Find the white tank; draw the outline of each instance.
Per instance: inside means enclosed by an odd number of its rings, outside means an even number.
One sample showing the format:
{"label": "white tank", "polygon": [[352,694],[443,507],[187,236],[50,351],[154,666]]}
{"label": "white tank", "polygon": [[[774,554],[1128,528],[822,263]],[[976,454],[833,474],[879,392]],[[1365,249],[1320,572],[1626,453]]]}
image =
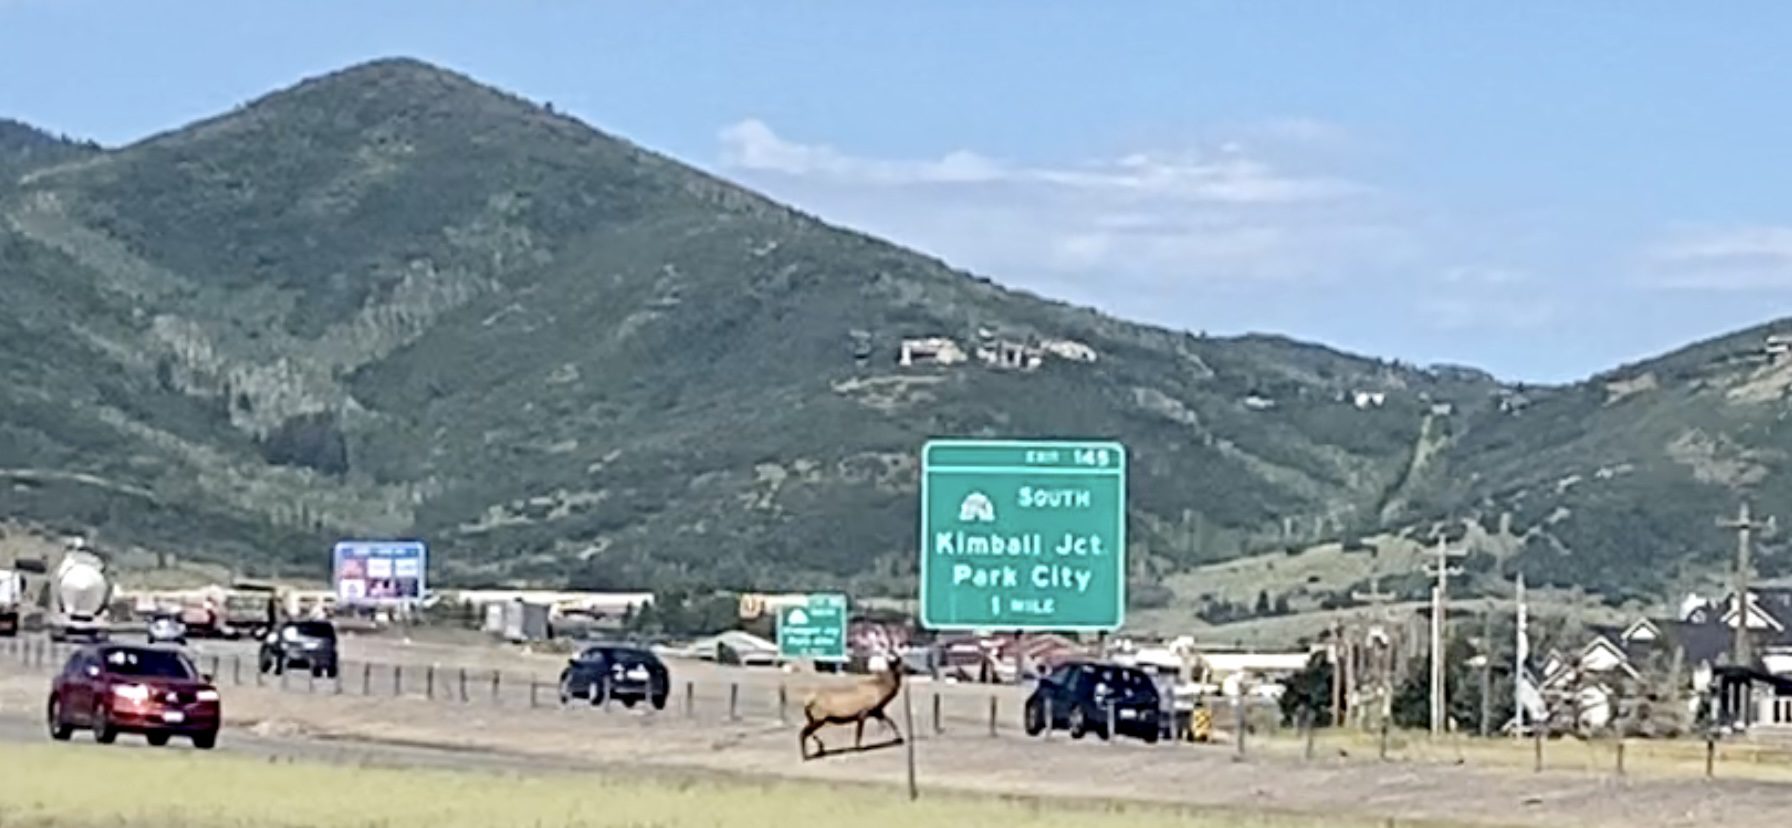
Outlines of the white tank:
{"label": "white tank", "polygon": [[70,550],[65,553],[54,573],[55,595],[61,612],[70,616],[91,618],[100,616],[110,600],[111,585],[104,573],[104,561],[99,556],[84,550]]}

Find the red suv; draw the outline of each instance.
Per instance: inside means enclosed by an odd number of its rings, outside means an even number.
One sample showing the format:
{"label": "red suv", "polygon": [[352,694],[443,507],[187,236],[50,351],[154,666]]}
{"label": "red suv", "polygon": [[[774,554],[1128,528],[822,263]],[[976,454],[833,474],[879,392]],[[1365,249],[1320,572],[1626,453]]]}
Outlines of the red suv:
{"label": "red suv", "polygon": [[214,748],[221,721],[220,695],[208,676],[200,675],[186,655],[171,649],[122,645],[100,645],[77,649],[54,680],[46,712],[51,738],[66,741],[77,727],[92,729],[97,743],[112,743],[120,732],[143,733],[150,745],[163,746],[176,734],[190,738],[196,749]]}

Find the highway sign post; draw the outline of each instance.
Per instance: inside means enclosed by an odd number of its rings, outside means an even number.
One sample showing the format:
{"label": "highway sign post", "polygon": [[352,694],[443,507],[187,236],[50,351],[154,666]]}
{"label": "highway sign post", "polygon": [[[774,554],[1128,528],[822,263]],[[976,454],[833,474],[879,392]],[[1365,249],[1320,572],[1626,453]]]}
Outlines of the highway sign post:
{"label": "highway sign post", "polygon": [[776,633],[781,658],[842,662],[847,660],[847,631],[848,617],[846,596],[837,594],[812,594],[802,603],[783,606],[778,609]]}
{"label": "highway sign post", "polygon": [[1111,631],[1124,624],[1126,560],[1126,452],[1118,442],[937,440],[925,444],[921,463],[920,572],[921,622],[928,629]]}

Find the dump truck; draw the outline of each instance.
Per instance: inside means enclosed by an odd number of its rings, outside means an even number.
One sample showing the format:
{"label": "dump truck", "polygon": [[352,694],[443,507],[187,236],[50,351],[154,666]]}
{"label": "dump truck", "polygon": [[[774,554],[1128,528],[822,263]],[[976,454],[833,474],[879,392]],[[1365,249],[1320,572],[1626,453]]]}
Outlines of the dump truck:
{"label": "dump truck", "polygon": [[51,640],[58,641],[75,639],[96,641],[106,639],[109,628],[108,612],[113,586],[105,572],[106,562],[100,554],[86,545],[84,539],[74,538],[68,543],[50,578],[48,593],[49,604],[47,624]]}

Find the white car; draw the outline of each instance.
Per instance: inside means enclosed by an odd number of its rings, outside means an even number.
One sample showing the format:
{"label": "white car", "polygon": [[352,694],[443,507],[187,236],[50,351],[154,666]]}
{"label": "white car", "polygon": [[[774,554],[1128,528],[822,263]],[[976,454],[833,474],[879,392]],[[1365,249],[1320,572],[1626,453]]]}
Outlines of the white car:
{"label": "white car", "polygon": [[170,615],[160,615],[151,620],[148,627],[148,642],[151,644],[166,643],[186,645],[186,627],[178,618]]}

